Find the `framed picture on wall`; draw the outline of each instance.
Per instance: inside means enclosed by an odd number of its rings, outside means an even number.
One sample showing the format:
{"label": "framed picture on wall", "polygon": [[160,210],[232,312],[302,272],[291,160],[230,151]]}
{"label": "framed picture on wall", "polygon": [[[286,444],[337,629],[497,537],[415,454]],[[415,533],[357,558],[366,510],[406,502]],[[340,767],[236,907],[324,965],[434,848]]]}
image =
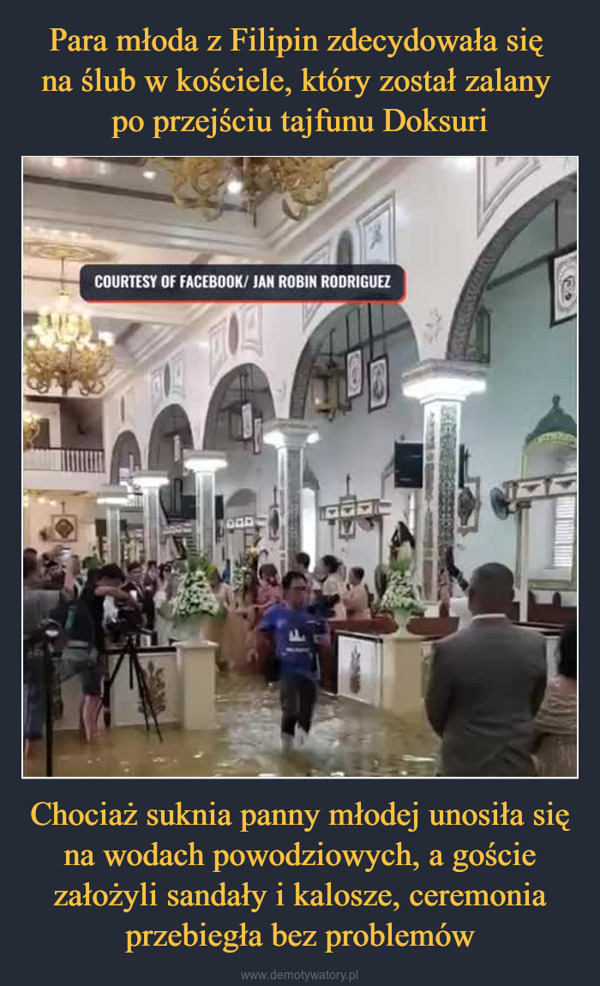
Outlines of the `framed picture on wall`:
{"label": "framed picture on wall", "polygon": [[54,542],[70,542],[77,541],[78,537],[78,521],[76,515],[62,514],[64,515],[53,515],[51,518],[51,540]]}
{"label": "framed picture on wall", "polygon": [[253,427],[253,448],[254,454],[259,454],[262,452],[263,444],[263,420],[260,416],[254,418]]}
{"label": "framed picture on wall", "polygon": [[368,363],[369,408],[367,409],[371,412],[386,407],[388,402],[389,396],[388,358],[386,354]]}
{"label": "framed picture on wall", "polygon": [[347,353],[346,358],[346,375],[347,399],[352,399],[361,396],[363,391],[363,362],[361,349],[354,349]]}
{"label": "framed picture on wall", "polygon": [[242,429],[242,438],[244,441],[253,439],[253,411],[251,402],[241,405]]}
{"label": "framed picture on wall", "polygon": [[356,520],[353,516],[352,518],[341,518],[338,523],[338,537],[342,540],[350,540],[356,538]]}
{"label": "framed picture on wall", "polygon": [[577,250],[569,250],[569,251],[556,254],[550,258],[549,266],[551,285],[551,327],[577,316]]}

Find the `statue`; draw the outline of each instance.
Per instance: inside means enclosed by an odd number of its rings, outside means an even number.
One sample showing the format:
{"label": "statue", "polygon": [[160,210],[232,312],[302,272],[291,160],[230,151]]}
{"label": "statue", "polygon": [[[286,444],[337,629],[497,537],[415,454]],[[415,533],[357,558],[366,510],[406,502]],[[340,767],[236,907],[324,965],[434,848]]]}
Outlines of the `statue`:
{"label": "statue", "polygon": [[408,560],[412,563],[415,550],[415,540],[408,527],[403,521],[399,521],[394,531],[389,547],[389,561],[387,565],[378,565],[375,571],[375,586],[379,599],[383,598],[388,584],[391,566],[404,559]]}

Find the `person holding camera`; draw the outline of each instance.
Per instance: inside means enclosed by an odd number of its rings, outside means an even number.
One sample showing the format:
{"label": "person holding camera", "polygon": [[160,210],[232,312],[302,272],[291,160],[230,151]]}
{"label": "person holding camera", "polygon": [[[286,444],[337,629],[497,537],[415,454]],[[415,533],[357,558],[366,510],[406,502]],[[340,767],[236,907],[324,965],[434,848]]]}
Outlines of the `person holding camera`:
{"label": "person holding camera", "polygon": [[77,601],[69,634],[68,646],[63,653],[63,661],[79,674],[82,690],[81,721],[87,742],[91,743],[96,734],[98,714],[101,702],[101,685],[103,674],[103,658],[106,651],[104,624],[104,603],[107,598],[112,598],[116,605],[132,606],[132,599],[122,587],[125,579],[122,569],[116,564],[108,564],[92,571]]}
{"label": "person holding camera", "polygon": [[50,619],[63,625],[68,610],[69,602],[73,598],[74,578],[69,565],[65,570],[62,589],[54,589],[40,577],[40,562],[35,551],[28,549],[23,554],[23,661],[24,683],[23,693],[24,705],[24,748],[25,756],[31,755],[33,742],[41,739],[43,730],[44,706],[41,653],[43,646],[42,632],[44,623]]}

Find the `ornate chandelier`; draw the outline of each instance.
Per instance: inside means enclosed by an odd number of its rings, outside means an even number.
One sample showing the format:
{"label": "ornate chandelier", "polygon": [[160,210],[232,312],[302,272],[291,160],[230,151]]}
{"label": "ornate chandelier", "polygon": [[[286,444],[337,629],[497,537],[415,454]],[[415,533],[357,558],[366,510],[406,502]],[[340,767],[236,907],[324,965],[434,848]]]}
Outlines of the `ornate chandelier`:
{"label": "ornate chandelier", "polygon": [[40,430],[40,416],[30,411],[23,411],[23,450],[25,451],[33,447],[33,444]]}
{"label": "ornate chandelier", "polygon": [[56,305],[51,308],[44,307],[40,309],[37,322],[26,336],[24,350],[24,377],[28,387],[42,394],[48,393],[54,383],[60,387],[64,397],[76,381],[83,396],[98,395],[103,392],[106,377],[112,366],[112,336],[108,333],[101,334],[94,340],[91,322],[86,314],[72,306],[70,296],[65,286],[64,272],[66,252],[61,258],[61,286]]}
{"label": "ornate chandelier", "polygon": [[191,157],[175,158],[157,157],[151,159],[167,170],[172,176],[172,195],[177,205],[184,208],[200,208],[208,220],[217,219],[223,212],[226,195],[242,195],[245,208],[255,218],[257,205],[261,198],[270,192],[282,194],[282,208],[285,215],[296,222],[302,220],[310,209],[322,204],[329,195],[328,174],[343,158],[310,157],[233,157],[229,158],[207,157]]}

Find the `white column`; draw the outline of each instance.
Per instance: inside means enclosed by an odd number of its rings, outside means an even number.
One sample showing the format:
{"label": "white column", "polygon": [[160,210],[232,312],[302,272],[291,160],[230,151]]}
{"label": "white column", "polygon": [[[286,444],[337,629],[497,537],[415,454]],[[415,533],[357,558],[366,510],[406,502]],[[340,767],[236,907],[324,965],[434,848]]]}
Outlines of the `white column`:
{"label": "white column", "polygon": [[529,559],[529,521],[531,505],[530,501],[518,502],[517,510],[518,579],[519,589],[519,622],[527,622],[528,618]]}
{"label": "white column", "polygon": [[215,472],[227,466],[226,456],[220,452],[201,450],[184,450],[184,467],[195,474],[196,512],[195,537],[196,550],[199,555],[203,555],[209,563],[214,561],[216,552],[215,482]]}
{"label": "white column", "polygon": [[120,508],[116,506],[106,506],[106,526],[107,532],[106,547],[107,561],[111,563],[121,564],[120,555]]}
{"label": "white column", "polygon": [[423,570],[423,596],[428,602],[437,602],[440,571],[445,568],[447,548],[455,546],[457,514],[461,412],[461,405],[468,395],[482,393],[485,389],[484,367],[476,363],[430,360],[418,365],[402,376],[404,395],[419,399],[424,408],[423,457],[423,505],[420,529]]}
{"label": "white column", "polygon": [[106,509],[106,523],[107,531],[106,548],[107,562],[121,565],[120,535],[120,508],[129,505],[129,492],[126,486],[105,486],[100,489],[97,499],[98,505],[104,505]]}
{"label": "white column", "polygon": [[161,525],[160,502],[160,489],[169,484],[169,478],[167,473],[152,471],[134,472],[132,479],[133,485],[142,491],[143,522],[144,528],[144,549],[145,561],[154,560],[160,563],[161,559],[160,531]]}
{"label": "white column", "polygon": [[279,544],[280,570],[282,575],[291,568],[296,554],[302,550],[302,491],[304,468],[304,450],[307,444],[311,444],[319,440],[319,434],[317,428],[299,419],[275,419],[266,426],[263,431],[264,442],[277,448],[277,477],[278,499],[280,514],[280,540]]}

